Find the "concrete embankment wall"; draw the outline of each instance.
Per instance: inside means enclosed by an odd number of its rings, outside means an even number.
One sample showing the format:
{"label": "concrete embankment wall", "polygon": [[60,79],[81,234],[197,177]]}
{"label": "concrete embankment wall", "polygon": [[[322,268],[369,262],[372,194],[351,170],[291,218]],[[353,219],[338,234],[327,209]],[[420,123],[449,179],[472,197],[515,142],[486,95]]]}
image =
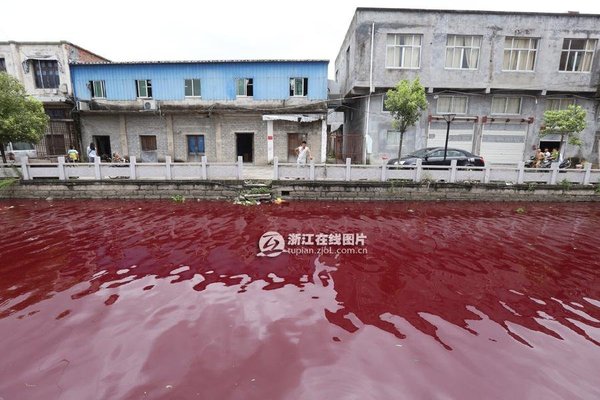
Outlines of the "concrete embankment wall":
{"label": "concrete embankment wall", "polygon": [[[389,201],[416,200],[498,201],[600,201],[600,194],[597,186],[585,185],[540,185],[472,184],[428,183],[419,184],[393,181],[381,182],[265,181],[273,196],[291,200],[347,200],[370,201],[385,200]],[[182,196],[188,199],[215,200],[232,200],[247,189],[243,181],[119,181],[115,180],[64,182],[39,180],[41,181],[21,181],[0,189],[0,198],[111,199],[170,199],[174,196]]]}

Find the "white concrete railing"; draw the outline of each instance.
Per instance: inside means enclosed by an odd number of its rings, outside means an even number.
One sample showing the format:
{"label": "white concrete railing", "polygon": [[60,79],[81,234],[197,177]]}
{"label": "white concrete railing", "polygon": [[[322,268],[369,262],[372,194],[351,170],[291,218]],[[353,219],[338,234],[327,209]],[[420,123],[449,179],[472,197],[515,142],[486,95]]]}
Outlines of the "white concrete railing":
{"label": "white concrete railing", "polygon": [[[272,178],[278,180],[341,181],[373,181],[404,180],[416,182],[479,182],[483,183],[502,182],[519,184],[538,183],[555,184],[565,182],[580,184],[600,184],[600,170],[593,170],[588,162],[583,169],[558,169],[558,163],[554,163],[550,169],[533,169],[524,167],[524,161],[515,166],[458,167],[453,159],[450,168],[443,166],[423,166],[418,159],[416,165],[408,166],[368,165],[352,165],[349,158],[345,164],[318,164],[312,163],[302,166],[291,163],[279,163],[276,156],[272,167]],[[231,179],[236,180],[257,178],[252,176],[245,176],[242,157],[238,157],[237,163],[209,163],[204,155],[200,163],[174,163],[169,156],[164,163],[137,163],[135,157],[131,157],[128,163],[103,163],[98,159],[93,163],[65,163],[65,157],[58,157],[58,163],[29,163],[25,157],[19,165],[0,164],[0,177],[20,177],[25,180],[40,178],[53,178],[63,181],[75,179],[90,180],[124,179],[131,180],[196,180]]]}

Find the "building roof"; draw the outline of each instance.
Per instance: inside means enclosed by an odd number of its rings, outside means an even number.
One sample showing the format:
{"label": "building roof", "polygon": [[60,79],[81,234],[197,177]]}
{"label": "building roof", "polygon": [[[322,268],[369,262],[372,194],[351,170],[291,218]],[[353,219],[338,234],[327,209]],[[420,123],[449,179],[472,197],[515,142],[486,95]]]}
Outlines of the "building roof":
{"label": "building roof", "polygon": [[64,45],[64,44],[72,46],[91,54],[92,55],[107,61],[107,62],[111,61],[106,58],[95,53],[87,49],[68,41],[63,40],[57,41],[18,41],[10,40],[8,41],[0,41],[0,45],[7,45],[11,44],[22,45]]}
{"label": "building roof", "polygon": [[329,63],[329,60],[317,59],[256,59],[254,60],[243,59],[239,60],[165,60],[164,61],[158,60],[134,61],[101,62],[72,62],[71,65],[140,65],[163,64],[205,64],[228,63],[294,63],[298,62],[321,63]]}
{"label": "building roof", "polygon": [[419,13],[436,13],[459,14],[480,14],[482,15],[487,14],[508,15],[512,16],[516,15],[527,16],[538,16],[573,17],[600,17],[600,14],[588,14],[580,13],[577,11],[570,11],[563,13],[539,12],[511,11],[499,11],[477,10],[461,10],[439,9],[421,9],[399,8],[388,8],[366,7],[357,7],[356,13],[363,11],[384,12],[396,12]]}

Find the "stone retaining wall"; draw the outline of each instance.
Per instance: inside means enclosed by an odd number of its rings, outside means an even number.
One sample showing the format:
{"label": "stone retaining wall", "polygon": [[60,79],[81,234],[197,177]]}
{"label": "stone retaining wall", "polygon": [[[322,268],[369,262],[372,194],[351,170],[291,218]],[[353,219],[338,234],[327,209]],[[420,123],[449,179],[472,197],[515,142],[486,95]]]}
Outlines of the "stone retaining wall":
{"label": "stone retaining wall", "polygon": [[[539,185],[461,184],[440,183],[420,184],[401,182],[345,182],[269,181],[273,196],[291,200],[352,200],[365,201],[386,200],[390,201],[415,200],[501,201],[600,201],[600,196],[595,185]],[[244,189],[244,181],[188,181],[93,181],[61,182],[54,180],[35,180],[33,181],[21,181],[0,190],[0,198],[17,198],[112,199],[169,199],[174,196],[182,196],[188,199],[215,200],[234,200]]]}

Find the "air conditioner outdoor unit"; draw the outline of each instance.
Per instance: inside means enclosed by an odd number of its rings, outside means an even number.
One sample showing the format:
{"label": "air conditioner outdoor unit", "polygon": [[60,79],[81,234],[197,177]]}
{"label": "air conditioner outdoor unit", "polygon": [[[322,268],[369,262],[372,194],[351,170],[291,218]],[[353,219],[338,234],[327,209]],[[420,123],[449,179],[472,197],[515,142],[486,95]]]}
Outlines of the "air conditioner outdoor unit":
{"label": "air conditioner outdoor unit", "polygon": [[142,102],[143,110],[146,111],[152,110],[156,110],[157,108],[156,100],[143,100]]}
{"label": "air conditioner outdoor unit", "polygon": [[86,101],[77,101],[77,110],[82,111],[88,111],[89,109],[89,103]]}

